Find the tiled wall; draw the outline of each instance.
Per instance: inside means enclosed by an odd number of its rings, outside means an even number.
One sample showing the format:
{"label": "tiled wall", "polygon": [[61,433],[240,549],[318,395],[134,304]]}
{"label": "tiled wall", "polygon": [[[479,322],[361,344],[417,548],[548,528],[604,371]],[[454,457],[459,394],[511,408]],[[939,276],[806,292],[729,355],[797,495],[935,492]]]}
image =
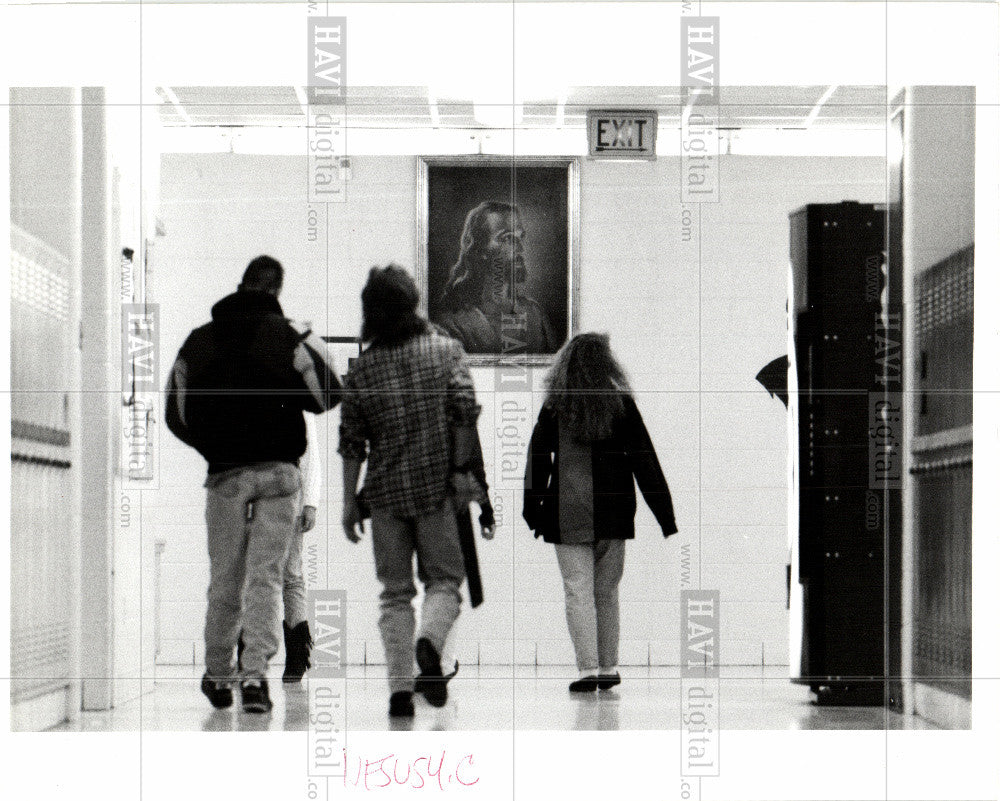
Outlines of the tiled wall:
{"label": "tiled wall", "polygon": [[[606,331],[633,380],[638,401],[672,489],[680,534],[665,541],[640,500],[636,541],[629,543],[622,589],[621,664],[669,664],[677,662],[682,548],[690,551],[689,586],[721,590],[721,661],[731,664],[787,664],[785,430],[784,407],[753,380],[760,367],[786,352],[785,311],[788,213],[809,202],[880,202],[884,197],[882,159],[730,157],[721,160],[721,202],[700,207],[692,206],[693,236],[682,243],[678,161],[668,158],[649,164],[581,163],[580,330]],[[167,360],[173,357],[189,329],[207,320],[211,303],[234,288],[248,259],[266,251],[282,260],[288,270],[282,302],[287,313],[328,334],[354,334],[360,324],[359,293],[370,265],[393,260],[412,268],[416,253],[415,159],[408,157],[355,158],[346,204],[329,205],[330,244],[309,241],[304,163],[300,158],[215,155],[171,155],[163,161],[162,208],[167,234],[159,250],[154,290],[162,310],[161,346]],[[463,663],[573,663],[559,576],[552,547],[533,539],[520,518],[522,461],[504,471],[503,458],[521,458],[541,394],[535,393],[524,414],[500,410],[502,401],[527,399],[494,394],[493,373],[482,367],[474,371],[483,411],[480,428],[500,521],[496,539],[479,547],[487,603],[473,612],[466,606],[450,645]],[[162,566],[161,663],[199,661],[208,572],[203,519],[203,460],[164,431],[160,491],[144,494],[145,536],[166,540]],[[376,628],[378,591],[369,544],[347,544],[339,525],[340,466],[336,451],[337,411],[319,420],[327,487],[316,530],[306,537],[307,581],[311,548],[317,585],[348,589],[348,660],[380,663],[384,659]],[[495,433],[512,416],[514,428]]]}

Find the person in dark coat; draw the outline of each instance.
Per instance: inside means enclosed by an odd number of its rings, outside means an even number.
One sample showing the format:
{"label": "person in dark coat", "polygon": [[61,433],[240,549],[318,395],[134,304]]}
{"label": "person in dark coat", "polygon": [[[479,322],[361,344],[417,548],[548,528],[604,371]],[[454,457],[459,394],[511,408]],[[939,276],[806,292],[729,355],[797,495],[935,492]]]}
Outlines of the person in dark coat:
{"label": "person in dark coat", "polygon": [[[298,465],[307,445],[304,412],[322,414],[339,404],[341,384],[323,341],[306,327],[286,319],[278,300],[285,275],[281,263],[266,255],[251,261],[237,290],[212,306],[212,321],[190,332],[177,357],[167,382],[165,420],[170,430],[183,442],[200,452],[208,464],[206,517],[210,573],[205,630],[205,671],[200,688],[216,709],[232,705],[232,683],[239,678],[243,711],[266,714],[272,707],[266,678],[268,663],[277,651],[280,635],[282,578],[299,511],[301,477]],[[242,621],[246,650],[240,654],[238,678],[233,660]]]}
{"label": "person in dark coat", "polygon": [[613,687],[621,682],[618,670],[619,613],[618,586],[623,573],[625,541],[635,537],[636,481],[665,538],[677,532],[670,492],[624,372],[612,353],[607,335],[588,333],[576,335],[559,352],[547,378],[547,395],[529,442],[524,489],[524,519],[537,537],[554,544],[565,590],[567,621],[580,675],[569,687],[571,692],[586,692]]}

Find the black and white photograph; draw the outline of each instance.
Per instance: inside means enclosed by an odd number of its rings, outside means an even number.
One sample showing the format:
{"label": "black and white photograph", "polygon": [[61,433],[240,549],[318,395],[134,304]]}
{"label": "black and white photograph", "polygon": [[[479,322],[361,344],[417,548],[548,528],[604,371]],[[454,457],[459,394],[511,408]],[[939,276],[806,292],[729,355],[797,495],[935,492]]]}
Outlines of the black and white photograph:
{"label": "black and white photograph", "polygon": [[10,333],[5,400],[10,418],[9,546],[3,546],[8,718],[0,725],[9,797],[139,799],[450,795],[481,798],[878,799],[996,799],[1000,648],[992,623],[1000,603],[997,493],[1000,369],[991,310],[999,289],[1000,6],[994,2],[389,2],[169,2],[13,3],[0,11],[9,56],[0,133],[3,138]]}

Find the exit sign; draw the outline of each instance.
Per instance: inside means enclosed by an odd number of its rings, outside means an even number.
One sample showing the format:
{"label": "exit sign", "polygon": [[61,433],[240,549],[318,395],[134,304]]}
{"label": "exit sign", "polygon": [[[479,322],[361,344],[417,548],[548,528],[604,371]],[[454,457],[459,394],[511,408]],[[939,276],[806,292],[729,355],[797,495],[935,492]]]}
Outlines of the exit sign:
{"label": "exit sign", "polygon": [[645,159],[656,159],[656,149],[657,113],[653,111],[613,110],[588,110],[587,121],[589,155],[594,158]]}

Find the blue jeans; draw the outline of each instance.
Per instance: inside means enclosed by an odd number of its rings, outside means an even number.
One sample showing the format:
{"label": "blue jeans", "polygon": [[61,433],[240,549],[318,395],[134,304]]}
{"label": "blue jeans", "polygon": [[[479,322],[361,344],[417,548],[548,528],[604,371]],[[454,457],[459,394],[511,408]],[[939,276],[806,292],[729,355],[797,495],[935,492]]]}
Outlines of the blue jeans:
{"label": "blue jeans", "polygon": [[282,578],[290,543],[294,535],[301,479],[298,467],[289,463],[273,462],[243,467],[209,476],[205,484],[207,491],[206,517],[210,563],[210,579],[205,627],[206,667],[209,676],[217,680],[231,679],[235,673],[234,652],[242,621],[245,648],[242,658],[242,678],[266,678],[268,661],[277,651],[280,639]]}

